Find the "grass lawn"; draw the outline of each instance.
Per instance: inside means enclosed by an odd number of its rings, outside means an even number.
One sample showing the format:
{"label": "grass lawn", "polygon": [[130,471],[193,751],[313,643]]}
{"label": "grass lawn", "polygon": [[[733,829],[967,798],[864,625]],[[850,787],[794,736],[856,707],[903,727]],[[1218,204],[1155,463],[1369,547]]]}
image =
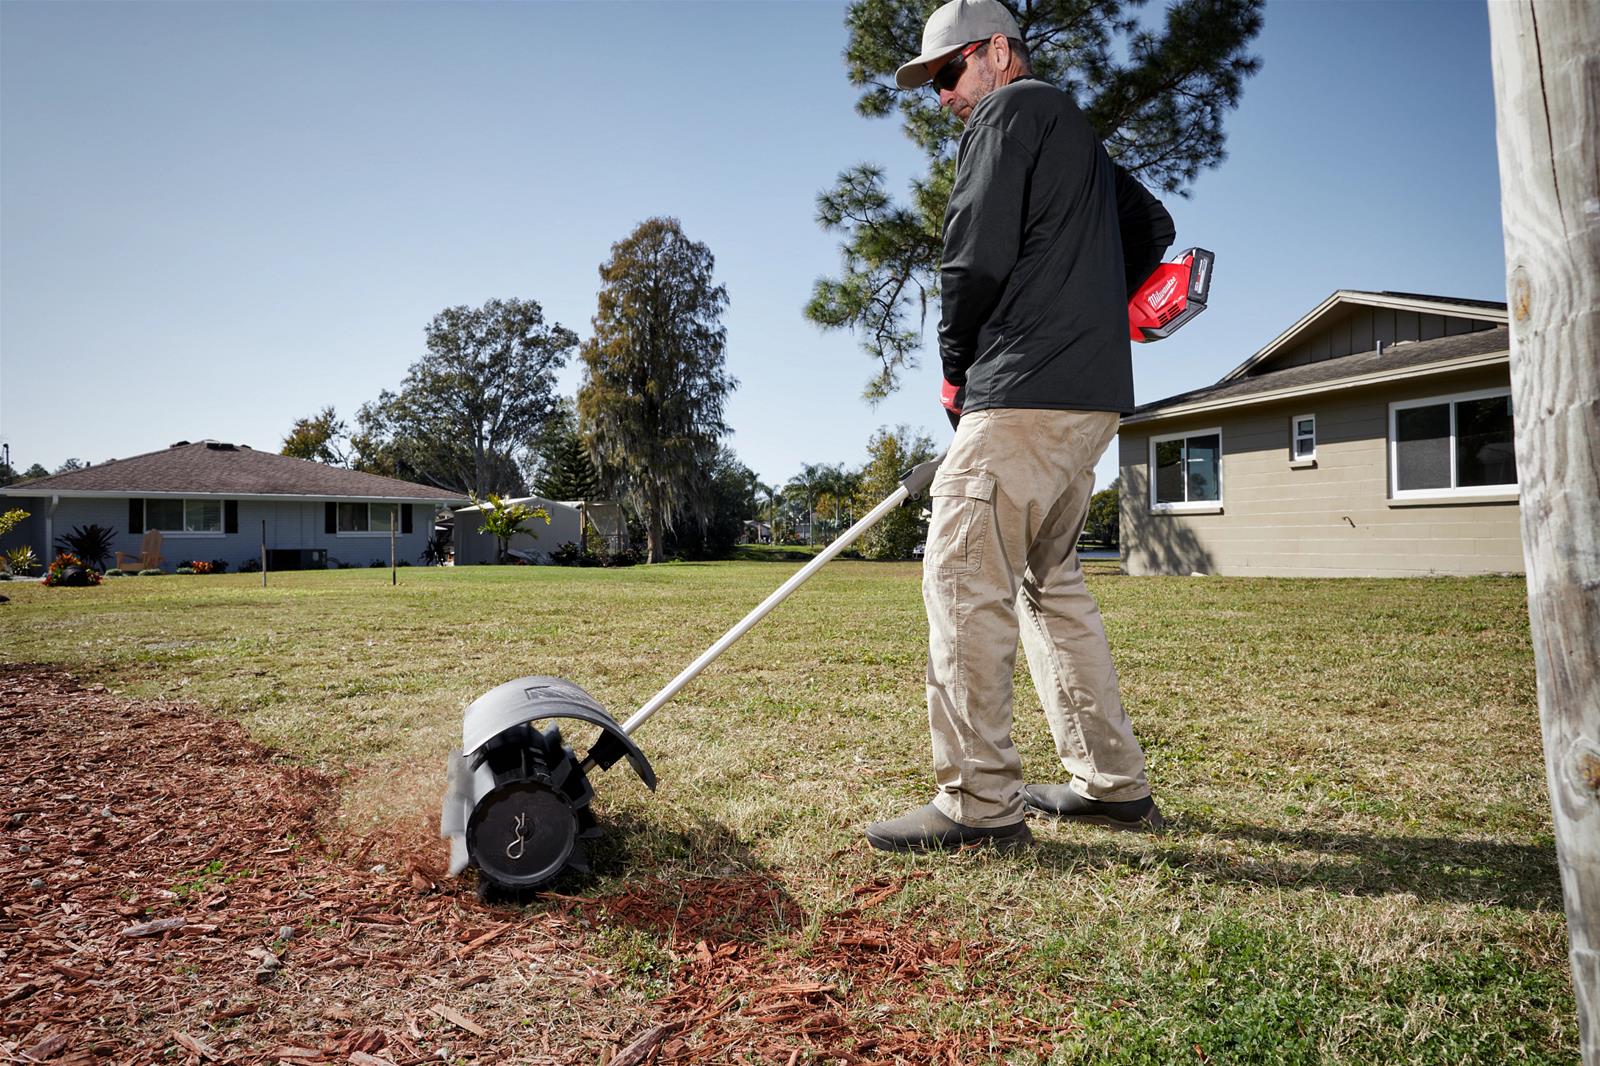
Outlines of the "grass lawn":
{"label": "grass lawn", "polygon": [[[1052,1062],[1576,1062],[1577,1036],[1521,579],[1340,581],[1124,578],[1112,564],[1090,564],[1125,693],[1170,830],[1162,839],[1036,824],[1039,847],[1021,856],[892,857],[866,850],[858,828],[929,799],[931,783],[923,694],[925,639],[917,565],[840,561],[823,571],[639,732],[662,782],[652,796],[621,765],[597,781],[596,809],[613,830],[585,895],[621,893],[639,877],[682,879],[750,870],[770,872],[812,926],[855,904],[852,887],[882,876],[906,879],[892,913],[1002,949],[953,961],[936,978],[960,997],[896,990],[893,1009],[931,1029],[960,1034],[978,1063],[995,1017],[1023,1014],[1059,1031]],[[580,683],[622,720],[799,565],[749,561],[610,570],[494,567],[404,571],[398,588],[379,570],[272,575],[266,590],[255,575],[111,579],[95,590],[4,584],[2,660],[59,663],[127,695],[189,700],[241,721],[261,740],[344,776],[343,822],[355,828],[432,823],[464,706],[483,691],[519,675],[552,674]],[[674,960],[664,944],[634,930],[614,936],[617,971],[641,998],[660,993]],[[1030,777],[1058,777],[1046,727],[1019,655],[1016,738]]]}

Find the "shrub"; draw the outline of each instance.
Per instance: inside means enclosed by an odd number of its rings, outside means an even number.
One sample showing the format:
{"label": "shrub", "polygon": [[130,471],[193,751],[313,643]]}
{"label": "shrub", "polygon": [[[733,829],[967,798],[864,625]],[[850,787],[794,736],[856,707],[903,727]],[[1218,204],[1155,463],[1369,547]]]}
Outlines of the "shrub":
{"label": "shrub", "polygon": [[223,559],[214,559],[209,562],[210,572],[217,574],[221,574],[226,573],[229,567],[229,563]]}
{"label": "shrub", "polygon": [[368,568],[382,568],[388,565],[383,559],[375,558],[368,564]]}
{"label": "shrub", "polygon": [[556,565],[571,566],[579,565],[581,556],[584,554],[578,544],[574,542],[565,542],[551,552],[551,559]]}
{"label": "shrub", "polygon": [[402,558],[397,560],[396,565],[398,567],[408,567],[412,564],[407,560]]}
{"label": "shrub", "polygon": [[5,553],[6,564],[12,572],[20,574],[27,574],[38,568],[40,564],[36,555],[30,546],[24,545]]}
{"label": "shrub", "polygon": [[82,587],[97,585],[101,582],[101,575],[92,568],[87,566],[76,556],[70,553],[64,552],[58,555],[48,568],[44,581],[45,585],[53,587]]}
{"label": "shrub", "polygon": [[181,566],[176,568],[175,573],[181,575],[192,575],[198,572],[191,566]]}
{"label": "shrub", "polygon": [[449,542],[447,538],[435,538],[429,540],[419,557],[419,561],[425,565],[442,565],[447,561],[449,553]]}
{"label": "shrub", "polygon": [[150,568],[138,571],[138,576],[163,576],[164,572],[158,568]]}
{"label": "shrub", "polygon": [[603,565],[610,567],[622,567],[633,566],[643,561],[642,553],[633,548],[622,548],[603,557]]}
{"label": "shrub", "polygon": [[10,509],[0,515],[0,536],[7,534],[29,516],[29,512],[19,509]]}
{"label": "shrub", "polygon": [[108,577],[130,576],[127,572],[119,568],[110,568],[104,572],[103,576]]}
{"label": "shrub", "polygon": [[64,554],[70,554],[81,560],[80,565],[87,565],[97,569],[103,569],[107,558],[111,555],[116,533],[112,530],[94,523],[86,526],[75,527],[70,533],[58,538],[56,544],[57,550]]}
{"label": "shrub", "polygon": [[259,560],[255,558],[250,558],[240,565],[238,569],[240,573],[254,573],[261,571],[261,564]]}
{"label": "shrub", "polygon": [[186,565],[190,572],[198,574],[207,574],[212,572],[212,565],[210,562],[201,560],[193,560]]}

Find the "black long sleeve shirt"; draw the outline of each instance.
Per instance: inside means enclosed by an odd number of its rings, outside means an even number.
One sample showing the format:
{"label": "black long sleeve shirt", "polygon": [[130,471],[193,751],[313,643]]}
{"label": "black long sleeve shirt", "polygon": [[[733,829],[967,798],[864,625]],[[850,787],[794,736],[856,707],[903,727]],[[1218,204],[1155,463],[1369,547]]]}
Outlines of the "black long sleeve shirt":
{"label": "black long sleeve shirt", "polygon": [[1130,412],[1134,405],[1126,300],[1155,267],[1176,234],[1170,216],[1161,203],[1111,160],[1071,96],[1040,80],[1024,79],[991,92],[972,112],[959,146],[957,173],[945,219],[939,339],[945,379],[965,388],[964,411],[1016,407]]}

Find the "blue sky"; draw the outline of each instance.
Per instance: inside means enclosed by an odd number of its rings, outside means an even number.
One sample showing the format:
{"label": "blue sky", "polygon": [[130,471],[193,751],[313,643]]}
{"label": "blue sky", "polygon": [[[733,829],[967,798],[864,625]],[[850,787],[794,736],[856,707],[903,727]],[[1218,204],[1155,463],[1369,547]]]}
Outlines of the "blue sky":
{"label": "blue sky", "polygon": [[[98,462],[207,436],[276,450],[294,419],[332,403],[347,420],[422,353],[423,325],[443,307],[513,296],[538,300],[549,317],[586,336],[608,247],[648,216],[669,213],[712,250],[728,293],[728,368],[741,383],[730,404],[731,446],[767,482],[783,482],[808,461],[859,465],[875,428],[904,422],[946,441],[933,348],[899,394],[873,408],[859,398],[873,367],[848,334],[820,332],[800,315],[814,278],[838,269],[837,241],[815,225],[815,195],[851,164],[878,162],[901,191],[920,163],[895,121],[858,118],[842,61],[844,4],[831,2],[391,4],[44,4],[0,3],[0,434],[18,467],[76,457]],[[1265,64],[1228,123],[1229,158],[1168,204],[1178,224],[1178,248],[1203,244],[1218,255],[1210,309],[1173,340],[1135,348],[1136,396],[1142,403],[1214,381],[1339,287],[1505,298],[1486,7],[1470,0],[1372,3],[1277,1],[1255,48]],[[570,395],[581,380],[575,359],[559,380]]]}

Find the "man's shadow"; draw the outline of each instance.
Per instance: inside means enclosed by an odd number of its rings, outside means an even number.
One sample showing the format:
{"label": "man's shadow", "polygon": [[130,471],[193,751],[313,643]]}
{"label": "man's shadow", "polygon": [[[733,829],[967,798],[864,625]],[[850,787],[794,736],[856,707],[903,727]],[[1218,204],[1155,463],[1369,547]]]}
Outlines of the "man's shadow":
{"label": "man's shadow", "polygon": [[[1157,850],[1122,834],[1086,835],[1069,840],[1039,840],[1040,864],[1064,870],[1084,866],[1161,866],[1182,879],[1202,883],[1222,883],[1323,890],[1339,894],[1372,896],[1410,894],[1422,900],[1512,907],[1524,910],[1562,910],[1563,900],[1554,847],[1431,836],[1390,836],[1309,829],[1292,829],[1213,820],[1201,815],[1173,816]],[[1243,841],[1255,846],[1248,855],[1213,846],[1213,841]]]}

